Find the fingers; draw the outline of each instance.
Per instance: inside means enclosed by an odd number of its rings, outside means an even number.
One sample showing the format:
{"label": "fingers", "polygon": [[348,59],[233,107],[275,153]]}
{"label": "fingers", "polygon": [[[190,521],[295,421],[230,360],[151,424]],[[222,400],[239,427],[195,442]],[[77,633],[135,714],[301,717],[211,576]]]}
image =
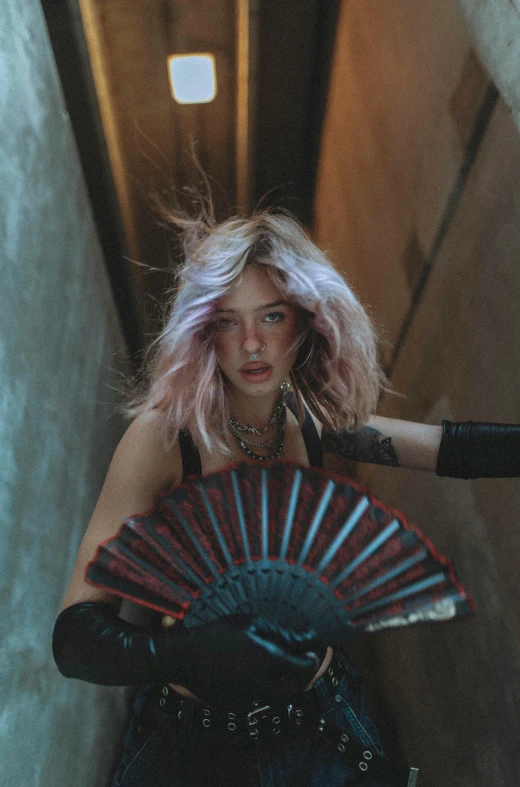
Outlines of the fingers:
{"label": "fingers", "polygon": [[311,645],[317,643],[317,631],[308,628],[300,630],[284,627],[275,621],[258,615],[252,622],[249,628],[249,631],[260,637],[272,640],[288,648],[298,648],[300,651],[304,646],[309,651]]}
{"label": "fingers", "polygon": [[320,661],[316,651],[318,644],[316,632],[309,630],[299,632],[285,628],[273,621],[259,616],[251,624],[247,632],[249,639],[259,645],[273,660],[273,667],[277,662],[280,669],[285,670],[288,675],[292,675],[292,680],[310,680],[319,668]]}
{"label": "fingers", "polygon": [[316,631],[309,629],[298,631],[286,628],[273,621],[263,617],[256,617],[248,628],[247,634],[250,639],[260,645],[272,655],[278,655],[283,657],[294,665],[304,668],[309,663],[314,664],[318,659],[316,652],[320,644]]}

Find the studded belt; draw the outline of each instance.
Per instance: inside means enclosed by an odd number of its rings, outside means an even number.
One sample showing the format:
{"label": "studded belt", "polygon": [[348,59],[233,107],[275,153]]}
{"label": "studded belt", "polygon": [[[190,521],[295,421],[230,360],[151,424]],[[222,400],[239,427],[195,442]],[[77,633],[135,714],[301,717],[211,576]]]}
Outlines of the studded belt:
{"label": "studded belt", "polygon": [[[338,752],[348,760],[351,767],[357,767],[360,777],[375,776],[385,780],[394,787],[414,787],[417,783],[418,769],[398,766],[376,752],[354,740],[342,729],[323,717],[317,691],[310,689],[285,705],[273,706],[255,702],[250,710],[239,714],[200,704],[175,692],[170,686],[155,686],[149,699],[152,704],[157,703],[162,711],[171,716],[174,721],[181,726],[191,716],[191,724],[203,730],[217,729],[237,737],[255,740],[312,729],[325,733],[333,742]],[[330,691],[336,687],[345,670],[338,656],[335,652],[329,667],[322,677]],[[335,699],[341,702],[341,695],[337,694]]]}
{"label": "studded belt", "polygon": [[[262,737],[314,727],[322,727],[325,723],[316,691],[312,688],[297,695],[295,699],[283,705],[273,706],[256,701],[247,712],[238,713],[204,705],[178,694],[169,685],[155,687],[150,701],[158,701],[162,711],[181,721],[190,715],[192,724],[206,728],[213,728],[231,732],[236,736],[243,734],[249,737]],[[344,667],[335,652],[329,667],[322,677],[330,690],[335,688],[344,672]]]}

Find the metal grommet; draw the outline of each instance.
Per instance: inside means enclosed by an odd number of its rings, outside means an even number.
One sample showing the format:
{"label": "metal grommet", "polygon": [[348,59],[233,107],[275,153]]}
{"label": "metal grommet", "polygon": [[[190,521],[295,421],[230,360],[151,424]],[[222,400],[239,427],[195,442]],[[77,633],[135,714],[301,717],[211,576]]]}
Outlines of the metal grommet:
{"label": "metal grommet", "polygon": [[296,716],[301,717],[303,714],[303,710],[299,709],[295,711],[296,715]]}
{"label": "metal grommet", "polygon": [[236,718],[236,714],[231,712],[230,712],[227,714],[229,719],[233,719]]}
{"label": "metal grommet", "polygon": [[258,736],[258,729],[254,729],[249,731],[249,735],[254,737]]}
{"label": "metal grommet", "polygon": [[258,721],[256,718],[254,719],[250,719],[248,722],[249,726],[252,726],[257,725]]}
{"label": "metal grommet", "polygon": [[236,724],[233,722],[229,722],[228,725],[227,724],[229,730],[232,730],[236,729]]}
{"label": "metal grommet", "polygon": [[338,678],[334,677],[333,679],[332,677],[332,684],[335,686],[337,686],[339,682]]}
{"label": "metal grommet", "polygon": [[349,736],[344,733],[342,734],[341,735],[341,740],[345,742],[348,742],[349,740]]}
{"label": "metal grommet", "polygon": [[163,695],[167,696],[169,692],[167,685],[162,688],[162,691]]}
{"label": "metal grommet", "polygon": [[337,702],[341,702],[342,698],[339,694],[337,695],[335,695],[335,699]]}
{"label": "metal grommet", "polygon": [[366,762],[361,761],[358,765],[359,769],[365,772],[368,770],[368,766]]}
{"label": "metal grommet", "polygon": [[297,725],[301,725],[301,723],[302,723],[300,719],[296,719],[295,724]]}
{"label": "metal grommet", "polygon": [[178,714],[177,714],[179,719],[183,718],[182,717],[182,710],[179,710]]}
{"label": "metal grommet", "polygon": [[281,730],[280,729],[279,727],[274,727],[272,731],[273,731],[274,734],[279,734]]}
{"label": "metal grommet", "polygon": [[278,716],[272,718],[272,722],[275,724],[279,724],[280,722],[280,717]]}
{"label": "metal grommet", "polygon": [[337,747],[340,752],[344,752],[345,751],[345,747],[342,743],[338,744],[338,747]]}
{"label": "metal grommet", "polygon": [[209,709],[203,709],[203,715],[206,716],[210,716],[211,712]]}
{"label": "metal grommet", "polygon": [[334,675],[334,671],[332,667],[331,667],[327,670],[328,672],[328,674],[332,675],[330,676]]}
{"label": "metal grommet", "polygon": [[166,704],[166,700],[163,698],[161,698],[159,702],[160,706],[164,706]]}
{"label": "metal grommet", "polygon": [[370,761],[373,757],[373,755],[371,751],[367,750],[363,752],[363,756],[365,759]]}
{"label": "metal grommet", "polygon": [[202,721],[203,726],[208,727],[210,726],[210,720],[208,718],[204,718]]}

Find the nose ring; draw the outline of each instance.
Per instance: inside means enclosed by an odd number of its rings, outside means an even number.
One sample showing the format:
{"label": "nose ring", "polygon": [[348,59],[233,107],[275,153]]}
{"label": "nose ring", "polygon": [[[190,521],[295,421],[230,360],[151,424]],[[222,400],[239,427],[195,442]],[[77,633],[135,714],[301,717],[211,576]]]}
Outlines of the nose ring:
{"label": "nose ring", "polygon": [[260,353],[266,348],[266,347],[265,343],[256,353],[251,354],[250,359],[251,361],[255,361]]}

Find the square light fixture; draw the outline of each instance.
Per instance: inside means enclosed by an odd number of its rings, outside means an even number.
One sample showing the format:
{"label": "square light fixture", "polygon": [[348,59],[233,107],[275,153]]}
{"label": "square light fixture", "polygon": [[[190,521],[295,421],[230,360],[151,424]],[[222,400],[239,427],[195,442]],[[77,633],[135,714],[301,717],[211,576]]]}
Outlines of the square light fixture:
{"label": "square light fixture", "polygon": [[197,54],[174,55],[168,56],[168,70],[171,90],[173,98],[179,103],[184,104],[207,103],[213,101],[217,93],[215,58],[211,53]]}

